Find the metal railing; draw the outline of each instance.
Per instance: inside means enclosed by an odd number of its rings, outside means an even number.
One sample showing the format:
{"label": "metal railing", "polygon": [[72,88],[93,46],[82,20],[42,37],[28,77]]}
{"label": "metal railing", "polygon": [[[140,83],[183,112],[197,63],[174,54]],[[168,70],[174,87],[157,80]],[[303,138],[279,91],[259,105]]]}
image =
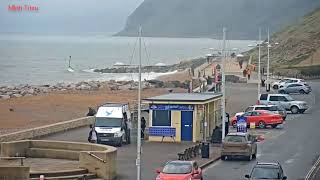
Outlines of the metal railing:
{"label": "metal railing", "polygon": [[92,157],[93,157],[101,162],[106,163],[108,162],[106,161],[105,160],[90,152],[86,152]]}
{"label": "metal railing", "polygon": [[20,160],[20,165],[23,166],[24,165],[23,160],[24,159],[26,159],[26,157],[0,157],[0,159],[9,160],[21,159]]}

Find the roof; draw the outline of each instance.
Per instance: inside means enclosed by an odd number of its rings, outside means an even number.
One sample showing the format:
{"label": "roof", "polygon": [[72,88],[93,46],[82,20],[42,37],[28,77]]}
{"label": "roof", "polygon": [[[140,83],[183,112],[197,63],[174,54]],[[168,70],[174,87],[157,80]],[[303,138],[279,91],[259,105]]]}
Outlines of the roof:
{"label": "roof", "polygon": [[278,106],[276,105],[270,105],[272,104],[264,105],[261,104],[257,105],[252,105],[248,107],[269,107]]}
{"label": "roof", "polygon": [[168,93],[170,94],[166,94],[158,96],[147,98],[146,98],[143,100],[150,101],[189,101],[198,102],[202,102],[215,99],[220,97],[223,95],[220,93]]}
{"label": "roof", "polygon": [[126,103],[106,103],[99,106],[103,107],[121,107],[127,105]]}
{"label": "roof", "polygon": [[257,162],[256,166],[273,166],[274,168],[274,166],[278,167],[281,165],[277,162]]}
{"label": "roof", "polygon": [[232,136],[245,136],[249,133],[247,132],[248,133],[240,132],[236,132],[232,133],[228,133],[228,137],[229,135]]}

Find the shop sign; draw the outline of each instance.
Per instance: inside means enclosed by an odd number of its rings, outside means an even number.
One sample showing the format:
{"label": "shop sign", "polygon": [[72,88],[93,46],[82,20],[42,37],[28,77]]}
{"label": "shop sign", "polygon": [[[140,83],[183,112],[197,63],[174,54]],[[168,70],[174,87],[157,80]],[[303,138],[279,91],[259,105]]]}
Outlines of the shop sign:
{"label": "shop sign", "polygon": [[152,110],[172,110],[189,111],[193,111],[194,109],[194,105],[189,105],[173,104],[150,104],[150,105],[149,109]]}

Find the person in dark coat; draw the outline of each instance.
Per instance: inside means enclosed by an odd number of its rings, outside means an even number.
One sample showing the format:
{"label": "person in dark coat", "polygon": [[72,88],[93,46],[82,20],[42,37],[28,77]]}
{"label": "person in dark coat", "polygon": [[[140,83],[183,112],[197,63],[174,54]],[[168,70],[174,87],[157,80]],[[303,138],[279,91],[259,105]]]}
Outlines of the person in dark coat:
{"label": "person in dark coat", "polygon": [[146,121],[144,117],[142,117],[141,120],[141,138],[144,138],[146,125]]}

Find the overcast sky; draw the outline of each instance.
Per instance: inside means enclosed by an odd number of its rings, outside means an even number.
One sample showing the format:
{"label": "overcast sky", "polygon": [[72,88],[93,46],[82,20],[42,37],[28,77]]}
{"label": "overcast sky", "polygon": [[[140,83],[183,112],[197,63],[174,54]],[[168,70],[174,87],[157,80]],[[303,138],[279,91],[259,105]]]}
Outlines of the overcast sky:
{"label": "overcast sky", "polygon": [[[139,5],[144,0],[0,0],[0,32],[20,32],[43,33],[92,33],[96,32],[107,33],[113,33],[122,29],[125,24],[126,19]],[[22,11],[23,12],[12,12],[8,11],[8,4],[15,5],[23,5],[27,4],[37,6],[40,8],[39,13]]]}

